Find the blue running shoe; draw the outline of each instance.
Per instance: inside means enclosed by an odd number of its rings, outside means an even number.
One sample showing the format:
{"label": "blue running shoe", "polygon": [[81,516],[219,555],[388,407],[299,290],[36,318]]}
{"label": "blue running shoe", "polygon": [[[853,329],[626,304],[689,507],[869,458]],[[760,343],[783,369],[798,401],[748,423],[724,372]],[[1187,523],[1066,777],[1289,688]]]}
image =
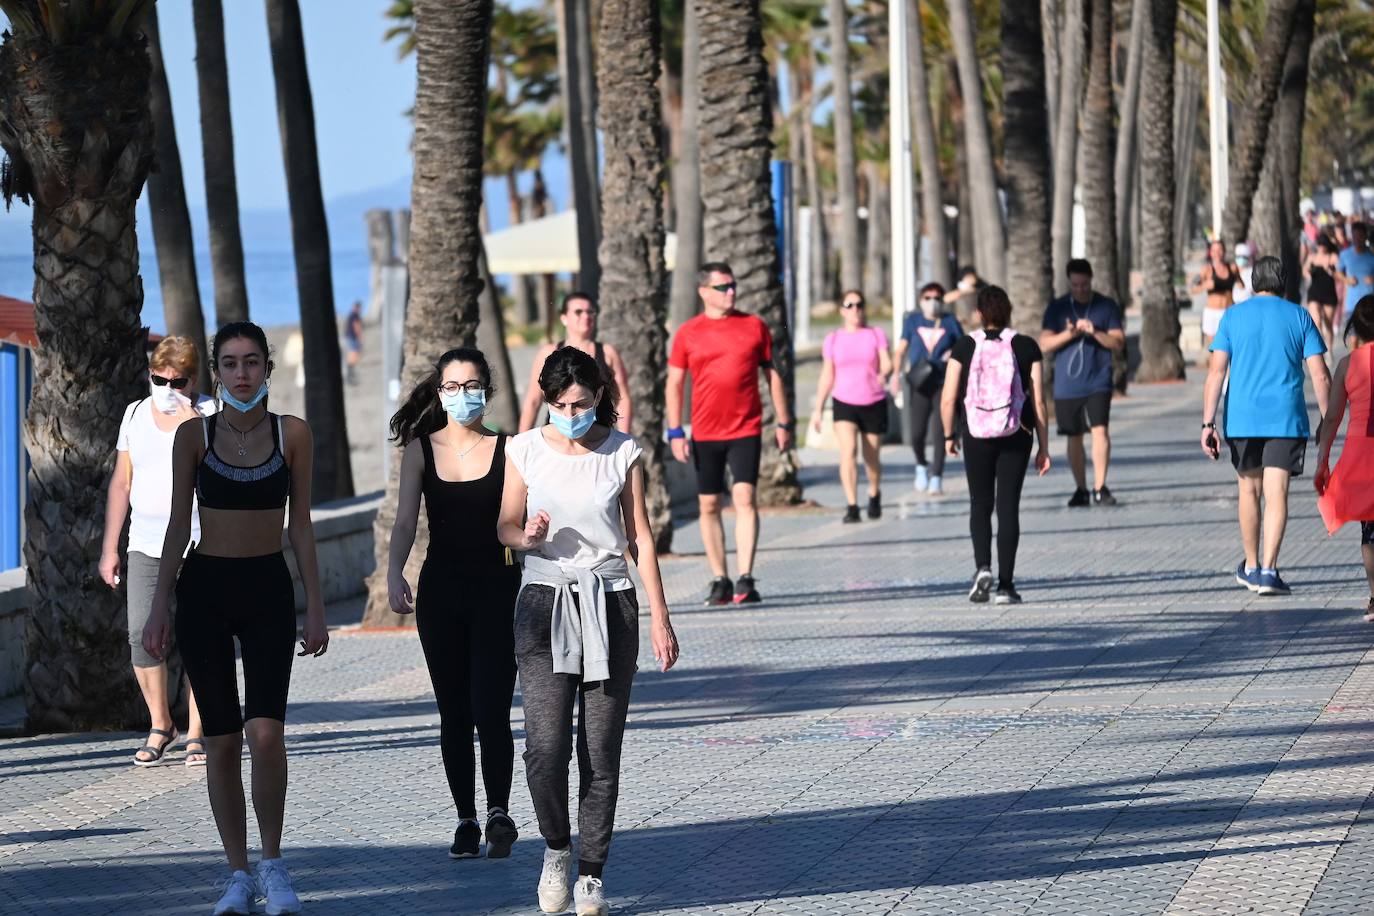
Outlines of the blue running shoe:
{"label": "blue running shoe", "polygon": [[1269,570],[1261,569],[1258,573],[1258,586],[1256,590],[1261,596],[1287,595],[1291,593],[1291,589],[1282,579],[1277,570]]}
{"label": "blue running shoe", "polygon": [[1255,568],[1247,570],[1244,560],[1237,565],[1235,577],[1237,583],[1248,588],[1251,592],[1257,592],[1259,589],[1259,569]]}

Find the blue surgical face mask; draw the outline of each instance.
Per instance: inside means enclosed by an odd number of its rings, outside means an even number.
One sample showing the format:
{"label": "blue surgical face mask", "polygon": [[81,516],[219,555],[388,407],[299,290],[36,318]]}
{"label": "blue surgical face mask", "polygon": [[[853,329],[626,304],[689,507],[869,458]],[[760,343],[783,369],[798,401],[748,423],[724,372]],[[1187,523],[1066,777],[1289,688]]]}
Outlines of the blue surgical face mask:
{"label": "blue surgical face mask", "polygon": [[486,393],[482,390],[472,393],[461,390],[451,395],[443,392],[440,393],[440,403],[447,414],[456,422],[460,424],[466,424],[482,414],[486,405]]}
{"label": "blue surgical face mask", "polygon": [[255,395],[248,401],[242,401],[233,396],[227,388],[222,386],[220,398],[225,403],[241,412],[247,412],[257,405],[267,396],[269,389],[269,381],[265,379]]}
{"label": "blue surgical face mask", "polygon": [[595,406],[582,412],[569,417],[551,410],[549,415],[551,423],[557,431],[570,439],[580,439],[588,433],[595,422]]}

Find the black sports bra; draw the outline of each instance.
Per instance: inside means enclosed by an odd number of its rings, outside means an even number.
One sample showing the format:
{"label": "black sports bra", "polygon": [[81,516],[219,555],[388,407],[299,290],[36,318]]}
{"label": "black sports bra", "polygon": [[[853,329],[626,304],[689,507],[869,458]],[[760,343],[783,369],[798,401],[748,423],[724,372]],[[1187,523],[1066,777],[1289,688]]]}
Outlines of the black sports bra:
{"label": "black sports bra", "polygon": [[290,492],[290,473],[282,449],[281,417],[276,415],[270,425],[273,436],[273,451],[266,461],[256,466],[244,467],[226,463],[215,453],[214,444],[218,414],[202,420],[205,439],[205,454],[197,470],[196,491],[200,506],[222,510],[253,510],[285,508]]}

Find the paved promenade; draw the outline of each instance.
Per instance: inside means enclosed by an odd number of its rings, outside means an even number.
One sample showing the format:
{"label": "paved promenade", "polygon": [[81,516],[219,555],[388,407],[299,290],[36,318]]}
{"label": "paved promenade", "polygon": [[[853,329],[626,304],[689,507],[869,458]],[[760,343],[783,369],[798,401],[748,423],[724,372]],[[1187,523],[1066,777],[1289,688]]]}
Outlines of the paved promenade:
{"label": "paved promenade", "polygon": [[[1374,677],[1356,530],[1325,538],[1306,477],[1298,486],[1282,566],[1296,593],[1290,598],[1256,599],[1231,580],[1238,553],[1231,470],[1202,460],[1195,443],[1200,391],[1193,385],[1138,388],[1115,408],[1117,510],[1064,509],[1072,484],[1057,442],[1054,472],[1027,485],[1018,583],[1028,603],[1011,609],[969,605],[965,596],[972,565],[961,471],[951,468],[952,494],[939,502],[913,499],[908,452],[891,447],[882,521],[842,526],[832,455],[808,454],[808,494],[825,508],[766,517],[757,577],[768,603],[746,609],[703,609],[704,574],[695,525],[687,524],[664,571],[683,651],[677,670],[657,673],[645,641],[624,754],[622,795],[605,887],[618,913],[1073,913],[1374,913]],[[286,854],[309,913],[532,913],[542,848],[518,766],[512,813],[523,833],[510,860],[450,862],[446,853],[455,819],[439,758],[437,720],[418,643],[411,634],[338,631],[326,658],[296,660],[288,736],[292,764]],[[7,914],[206,913],[223,866],[200,771],[179,764],[139,771],[126,763],[140,736],[99,734],[0,740],[0,908]]]}

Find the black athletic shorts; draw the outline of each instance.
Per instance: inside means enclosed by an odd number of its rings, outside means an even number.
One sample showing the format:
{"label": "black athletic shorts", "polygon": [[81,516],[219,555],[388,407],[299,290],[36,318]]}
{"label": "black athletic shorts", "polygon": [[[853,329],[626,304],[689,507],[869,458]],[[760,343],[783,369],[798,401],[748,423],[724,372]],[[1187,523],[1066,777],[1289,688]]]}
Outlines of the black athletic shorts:
{"label": "black athletic shorts", "polygon": [[737,439],[713,441],[692,441],[691,453],[696,471],[699,495],[721,494],[726,493],[725,470],[728,465],[733,483],[757,484],[761,453],[761,436],[751,436]]}
{"label": "black athletic shorts", "polygon": [[1111,390],[1092,394],[1082,398],[1056,399],[1055,403],[1058,428],[1061,435],[1074,436],[1090,433],[1091,427],[1108,426],[1112,395]]}
{"label": "black athletic shorts", "polygon": [[856,424],[862,433],[884,435],[888,432],[888,409],[886,399],[867,405],[854,405],[832,398],[832,418],[834,422],[848,422]]}
{"label": "black athletic shorts", "polygon": [[1227,439],[1233,465],[1238,472],[1251,471],[1264,468],[1274,468],[1286,470],[1294,477],[1303,475],[1307,438],[1276,438],[1247,438]]}

